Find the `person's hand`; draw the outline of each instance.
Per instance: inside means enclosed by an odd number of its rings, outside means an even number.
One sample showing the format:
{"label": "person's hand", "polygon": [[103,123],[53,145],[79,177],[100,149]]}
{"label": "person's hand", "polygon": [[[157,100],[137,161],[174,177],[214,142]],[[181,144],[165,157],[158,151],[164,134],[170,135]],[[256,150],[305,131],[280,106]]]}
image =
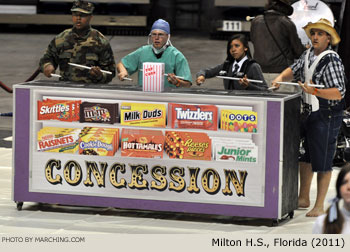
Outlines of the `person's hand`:
{"label": "person's hand", "polygon": [[45,66],[44,71],[45,72],[43,72],[46,77],[50,78],[52,73],[55,73],[55,69],[53,65],[51,64],[49,64]]}
{"label": "person's hand", "polygon": [[168,82],[178,87],[179,87],[181,82],[180,81],[180,80],[176,78],[174,73],[169,73],[167,78]]}
{"label": "person's hand", "polygon": [[[315,90],[315,88],[310,86],[309,86],[307,82],[303,83],[299,81],[298,82],[299,86],[301,87],[304,92],[310,94],[314,94]],[[310,84],[313,84],[312,80],[310,80]]]}
{"label": "person's hand", "polygon": [[281,85],[276,82],[282,82],[282,78],[279,76],[277,77],[272,81],[271,86],[269,89],[274,90],[278,89],[280,86]]}
{"label": "person's hand", "polygon": [[245,88],[247,88],[249,86],[249,82],[247,76],[248,75],[244,75],[244,77],[239,80],[240,85]]}
{"label": "person's hand", "polygon": [[196,83],[198,86],[204,83],[205,81],[205,77],[202,75],[200,76],[196,79]]}
{"label": "person's hand", "polygon": [[103,73],[101,72],[101,68],[97,66],[92,66],[90,70],[89,69],[89,73],[93,78],[97,79],[101,79],[103,77]]}
{"label": "person's hand", "polygon": [[119,80],[123,81],[125,77],[129,76],[128,75],[128,72],[126,71],[121,71],[118,75]]}

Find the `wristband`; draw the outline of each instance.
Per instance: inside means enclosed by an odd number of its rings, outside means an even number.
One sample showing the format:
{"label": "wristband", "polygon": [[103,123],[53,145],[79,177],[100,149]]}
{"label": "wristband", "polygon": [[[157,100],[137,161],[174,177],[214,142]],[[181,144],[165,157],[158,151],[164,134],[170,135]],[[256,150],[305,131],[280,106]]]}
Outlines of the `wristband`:
{"label": "wristband", "polygon": [[314,88],[312,95],[316,95],[318,91],[318,89],[316,88]]}

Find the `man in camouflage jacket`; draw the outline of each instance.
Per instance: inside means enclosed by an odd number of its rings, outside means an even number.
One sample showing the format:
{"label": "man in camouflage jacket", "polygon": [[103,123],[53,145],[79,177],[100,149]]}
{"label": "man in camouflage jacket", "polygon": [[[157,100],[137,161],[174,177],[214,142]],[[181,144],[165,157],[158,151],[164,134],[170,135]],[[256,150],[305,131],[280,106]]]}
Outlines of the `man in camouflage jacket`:
{"label": "man in camouflage jacket", "polygon": [[[72,14],[73,27],[64,31],[55,37],[50,43],[44,55],[41,59],[39,64],[41,69],[45,76],[50,77],[55,71],[58,66],[60,70],[60,80],[64,81],[68,81],[88,83],[109,83],[115,75],[115,69],[116,69],[114,57],[109,41],[97,30],[91,28],[90,23],[94,6],[90,3],[79,0],[75,1],[71,10]],[[79,68],[68,64],[69,63],[74,63],[91,67],[91,70]],[[113,73],[109,74],[101,72],[102,69]]]}

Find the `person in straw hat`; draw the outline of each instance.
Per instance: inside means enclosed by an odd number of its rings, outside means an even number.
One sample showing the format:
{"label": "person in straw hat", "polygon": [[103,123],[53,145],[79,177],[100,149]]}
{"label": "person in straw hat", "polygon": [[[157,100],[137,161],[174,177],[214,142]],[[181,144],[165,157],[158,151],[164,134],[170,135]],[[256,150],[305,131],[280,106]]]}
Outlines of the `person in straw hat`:
{"label": "person in straw hat", "polygon": [[[299,208],[308,208],[310,205],[310,188],[314,171],[317,172],[317,195],[314,207],[305,215],[311,217],[315,217],[324,213],[324,201],[330,181],[332,172],[332,164],[336,148],[336,142],[342,121],[343,113],[345,106],[344,98],[346,89],[345,84],[345,76],[344,67],[340,58],[337,53],[331,50],[331,46],[335,46],[340,42],[340,38],[333,26],[327,19],[322,18],[314,23],[310,22],[303,28],[307,35],[311,39],[312,46],[302,54],[300,58],[294,64],[287,68],[273,81],[272,85],[279,88],[279,82],[291,81],[293,78],[297,80],[302,91],[301,138],[305,152],[300,155],[300,180],[299,203]],[[319,87],[312,86],[315,84],[320,85]]]}
{"label": "person in straw hat", "polygon": [[[59,34],[51,41],[39,63],[41,71],[49,78],[59,66],[61,76],[60,81],[67,81],[87,83],[109,83],[115,75],[115,62],[113,52],[108,40],[100,32],[95,29],[91,28],[90,23],[94,7],[92,3],[80,0],[75,0],[71,9],[73,27],[64,31]],[[91,67],[91,70],[79,68],[70,65],[67,63],[74,63]],[[102,73],[101,70],[109,71],[111,74]]]}

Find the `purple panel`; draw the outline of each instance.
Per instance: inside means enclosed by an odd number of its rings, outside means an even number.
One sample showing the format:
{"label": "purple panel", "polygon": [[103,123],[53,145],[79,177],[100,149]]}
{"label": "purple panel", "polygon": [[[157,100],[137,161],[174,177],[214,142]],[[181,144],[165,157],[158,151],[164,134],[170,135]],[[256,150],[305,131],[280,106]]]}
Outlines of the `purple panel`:
{"label": "purple panel", "polygon": [[15,174],[14,179],[14,201],[24,201],[25,197],[28,192],[29,184],[29,145],[30,105],[30,89],[24,89],[18,88],[14,90],[16,99],[15,104],[15,132],[14,167]]}
{"label": "purple panel", "polygon": [[279,155],[280,141],[280,102],[268,102],[267,107],[267,115],[266,158],[265,181],[265,198],[264,207],[233,206],[218,204],[193,203],[135,199],[128,199],[101,197],[72,195],[45,193],[37,193],[29,192],[29,132],[30,126],[29,122],[30,106],[30,89],[16,89],[16,100],[15,123],[16,136],[15,139],[15,189],[14,197],[15,201],[26,201],[59,204],[93,206],[126,208],[135,209],[143,209],[159,211],[167,211],[223,215],[245,217],[268,218],[274,219],[278,218]]}

